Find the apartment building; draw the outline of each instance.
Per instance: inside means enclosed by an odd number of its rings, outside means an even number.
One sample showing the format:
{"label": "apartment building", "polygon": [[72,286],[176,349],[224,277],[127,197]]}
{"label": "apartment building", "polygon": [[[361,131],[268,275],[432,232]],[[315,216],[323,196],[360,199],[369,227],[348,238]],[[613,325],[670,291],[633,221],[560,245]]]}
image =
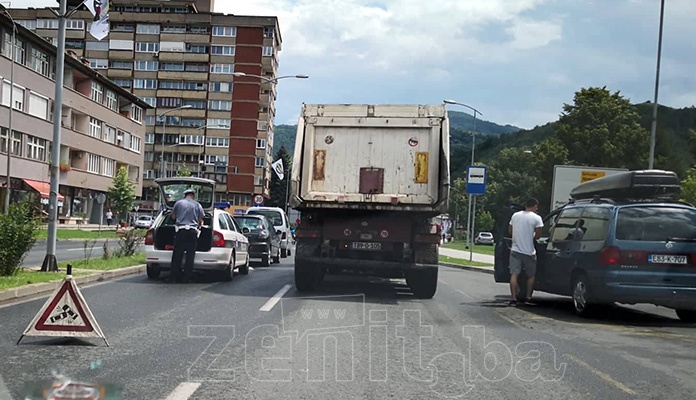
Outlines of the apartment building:
{"label": "apartment building", "polygon": [[[60,181],[58,201],[59,221],[69,223],[98,222],[101,214],[95,199],[112,185],[114,174],[123,166],[127,169],[130,180],[136,184],[136,194],[142,194],[142,167],[144,163],[145,110],[149,108],[148,104],[114,83],[83,61],[71,55],[66,55],[65,61],[60,152]],[[12,59],[12,22],[6,15],[0,14],[1,44],[0,71],[0,197],[4,201],[7,191],[7,154],[10,149],[10,175],[11,201],[33,200],[47,211],[50,188],[50,172],[53,132],[53,118],[57,48],[29,30],[18,26],[14,47],[14,64]],[[12,107],[12,133],[9,132],[10,107]],[[12,83],[10,79],[13,64],[14,74]]]}
{"label": "apartment building", "polygon": [[[79,11],[67,24],[67,48],[88,59],[92,67],[102,72],[122,87],[142,98],[152,107],[145,115],[146,128],[143,202],[156,210],[159,193],[153,180],[159,177],[176,175],[182,169],[216,181],[216,201],[251,207],[254,195],[269,196],[273,150],[273,122],[276,93],[274,84],[249,76],[235,78],[233,74],[237,72],[274,79],[277,75],[277,59],[281,41],[276,17],[240,16],[214,13],[212,0],[131,1],[127,0],[111,0],[109,37],[97,42],[88,32],[92,16],[88,11]],[[45,9],[11,9],[14,20],[50,41],[57,36],[57,22],[50,11]]]}

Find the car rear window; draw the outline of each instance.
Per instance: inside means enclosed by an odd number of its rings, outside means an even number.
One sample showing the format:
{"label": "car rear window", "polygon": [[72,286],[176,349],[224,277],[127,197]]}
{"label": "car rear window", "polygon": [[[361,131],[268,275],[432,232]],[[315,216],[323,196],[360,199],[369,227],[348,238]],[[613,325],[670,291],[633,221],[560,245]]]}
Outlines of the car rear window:
{"label": "car rear window", "polygon": [[284,225],[283,223],[283,219],[281,213],[277,211],[261,211],[251,210],[246,213],[251,214],[262,215],[269,219],[270,222],[275,226],[280,226]]}
{"label": "car rear window", "polygon": [[696,240],[696,209],[669,207],[627,207],[619,210],[617,219],[616,238],[620,240],[650,241],[685,240]]}
{"label": "car rear window", "polygon": [[249,230],[254,230],[261,229],[262,227],[262,223],[260,219],[256,218],[250,218],[236,217],[235,219],[241,228],[245,227],[251,229]]}

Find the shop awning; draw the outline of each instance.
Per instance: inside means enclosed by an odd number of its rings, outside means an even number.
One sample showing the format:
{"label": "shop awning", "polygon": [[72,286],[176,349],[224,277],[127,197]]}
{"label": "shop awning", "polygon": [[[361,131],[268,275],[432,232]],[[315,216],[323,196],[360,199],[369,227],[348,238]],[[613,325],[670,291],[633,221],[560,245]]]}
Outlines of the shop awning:
{"label": "shop awning", "polygon": [[[50,183],[31,180],[27,179],[23,179],[24,182],[31,187],[40,194],[42,199],[50,199]],[[64,200],[64,196],[58,193],[58,201],[63,202]]]}

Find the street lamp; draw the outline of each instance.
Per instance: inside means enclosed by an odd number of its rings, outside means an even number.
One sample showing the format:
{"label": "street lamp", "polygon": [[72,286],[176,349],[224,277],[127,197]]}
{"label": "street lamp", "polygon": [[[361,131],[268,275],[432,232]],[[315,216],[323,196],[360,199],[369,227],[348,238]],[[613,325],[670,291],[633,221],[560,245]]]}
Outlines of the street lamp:
{"label": "street lamp", "polygon": [[[290,75],[286,75],[274,78],[269,78],[259,75],[249,74],[242,72],[234,72],[232,75],[236,77],[251,77],[258,78],[270,84],[276,84],[279,80],[284,79],[292,78],[297,79],[308,79],[310,75],[302,74]],[[270,119],[271,97],[272,90],[269,90],[268,109],[267,115],[266,128],[267,137],[268,139],[270,128]],[[288,177],[286,181],[286,189],[285,204],[284,209],[287,215],[288,209],[288,205],[289,187],[290,177]]]}
{"label": "street lamp", "polygon": [[[162,147],[160,165],[160,177],[164,177],[165,172],[164,167],[164,151],[165,147],[164,145],[166,137],[166,118],[163,118],[163,130]],[[159,115],[159,117],[163,117],[167,114],[171,112],[183,109],[188,109],[192,107],[191,105],[185,105],[175,108],[171,109]]]}
{"label": "street lamp", "polygon": [[[473,257],[473,240],[472,236],[475,224],[475,205],[472,200],[474,200],[473,196],[469,193],[468,211],[467,234],[467,245],[470,250],[470,262]],[[446,104],[462,106],[474,111],[474,122],[472,134],[471,166],[474,166],[475,143],[476,123],[476,118],[477,114],[482,115],[478,110],[466,104],[450,99],[446,99],[442,101]]]}
{"label": "street lamp", "polygon": [[9,17],[13,25],[13,29],[11,41],[10,56],[11,60],[10,83],[10,93],[9,104],[10,102],[8,121],[8,132],[6,146],[7,153],[6,168],[6,181],[7,189],[4,206],[4,210],[6,214],[9,213],[10,198],[11,192],[11,154],[13,131],[13,126],[12,122],[14,103],[14,74],[16,59],[16,37],[17,27],[15,22],[8,9],[4,5],[0,4],[0,10]]}
{"label": "street lamp", "polygon": [[654,98],[651,130],[649,156],[649,169],[653,169],[656,137],[657,118],[658,108],[658,98],[659,84],[660,70],[662,46],[663,27],[665,0],[661,0],[661,5],[659,26],[657,59],[656,74],[654,93]]}

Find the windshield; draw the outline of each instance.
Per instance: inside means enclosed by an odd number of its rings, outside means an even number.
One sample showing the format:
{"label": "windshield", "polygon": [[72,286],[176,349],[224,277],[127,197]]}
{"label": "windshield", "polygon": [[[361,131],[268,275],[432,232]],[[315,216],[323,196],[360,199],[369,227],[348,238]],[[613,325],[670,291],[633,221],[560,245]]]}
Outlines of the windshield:
{"label": "windshield", "polygon": [[235,217],[235,219],[238,223],[240,226],[240,228],[248,228],[253,231],[254,230],[260,230],[263,228],[263,224],[261,220],[258,218]]}
{"label": "windshield", "polygon": [[284,226],[282,215],[279,211],[265,210],[249,210],[248,213],[249,214],[263,215],[275,226]]}
{"label": "windshield", "polygon": [[696,239],[696,209],[669,207],[628,207],[621,209],[618,213],[616,232],[616,238],[620,240],[651,241],[664,241],[677,238],[691,240]]}

